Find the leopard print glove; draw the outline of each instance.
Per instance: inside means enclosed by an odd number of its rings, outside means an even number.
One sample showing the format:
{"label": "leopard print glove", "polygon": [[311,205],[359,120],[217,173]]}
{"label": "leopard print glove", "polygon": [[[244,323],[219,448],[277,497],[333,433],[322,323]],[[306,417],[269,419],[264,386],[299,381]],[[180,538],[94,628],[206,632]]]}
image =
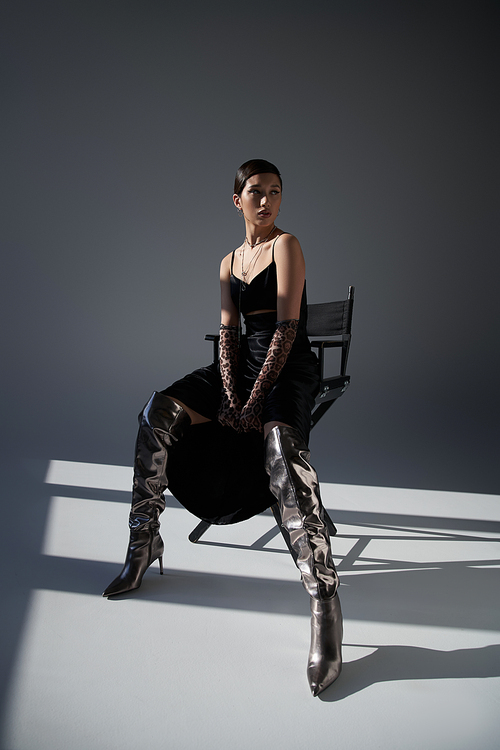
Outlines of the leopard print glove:
{"label": "leopard print glove", "polygon": [[276,381],[287,359],[295,339],[299,320],[277,321],[275,332],[271,341],[265,361],[255,382],[249,399],[241,412],[240,421],[240,430],[246,432],[253,430],[262,431],[262,422],[261,418],[265,397]]}
{"label": "leopard print glove", "polygon": [[239,349],[238,344],[238,327],[220,325],[220,370],[223,387],[221,402],[218,413],[218,420],[222,425],[231,427],[238,431],[240,430],[239,421],[242,406],[239,398],[236,392],[236,378],[237,374]]}

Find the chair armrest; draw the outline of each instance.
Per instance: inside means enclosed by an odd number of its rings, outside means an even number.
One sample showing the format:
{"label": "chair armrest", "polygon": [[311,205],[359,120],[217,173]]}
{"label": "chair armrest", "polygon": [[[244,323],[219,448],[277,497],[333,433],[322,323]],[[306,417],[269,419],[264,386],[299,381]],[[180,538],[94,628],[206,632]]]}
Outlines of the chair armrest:
{"label": "chair armrest", "polygon": [[342,335],[342,340],[321,340],[321,339],[310,341],[311,347],[316,347],[319,360],[320,376],[322,380],[324,376],[324,350],[327,348],[342,348],[342,352],[340,372],[341,375],[345,375],[350,342],[350,334]]}
{"label": "chair armrest", "polygon": [[216,334],[205,334],[205,341],[213,341],[213,363],[217,363],[219,360],[219,345],[220,335]]}
{"label": "chair armrest", "polygon": [[343,346],[343,342],[338,340],[314,340],[310,342],[312,347],[322,348],[339,347]]}

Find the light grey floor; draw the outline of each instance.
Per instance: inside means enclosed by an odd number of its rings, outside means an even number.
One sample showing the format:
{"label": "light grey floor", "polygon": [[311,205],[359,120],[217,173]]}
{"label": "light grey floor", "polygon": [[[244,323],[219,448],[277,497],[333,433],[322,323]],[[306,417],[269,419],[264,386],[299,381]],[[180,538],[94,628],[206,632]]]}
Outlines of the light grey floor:
{"label": "light grey floor", "polygon": [[112,601],[101,598],[101,590],[119,571],[127,541],[130,468],[54,462],[48,466],[32,463],[4,468],[12,483],[3,516],[2,647],[3,750],[58,750],[235,748],[239,750],[327,747],[343,750],[393,749],[486,750],[500,746],[500,650],[499,627],[500,505],[496,496],[340,485],[322,485],[324,503],[339,527],[333,546],[342,582],[341,597],[345,620],[344,670],[340,680],[315,700],[309,693],[305,671],[309,643],[308,600],[270,515],[263,515],[235,527],[213,528],[197,546],[186,540],[196,521],[169,496],[162,527],[166,543],[165,576],[150,568],[139,591]]}

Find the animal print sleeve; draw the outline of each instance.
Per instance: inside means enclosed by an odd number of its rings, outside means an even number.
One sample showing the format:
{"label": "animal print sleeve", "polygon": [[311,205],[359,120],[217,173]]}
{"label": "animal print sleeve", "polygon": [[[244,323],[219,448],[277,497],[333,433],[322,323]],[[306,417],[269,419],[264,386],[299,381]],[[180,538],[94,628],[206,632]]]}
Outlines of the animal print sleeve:
{"label": "animal print sleeve", "polygon": [[241,411],[241,402],[237,395],[236,388],[239,353],[238,336],[238,326],[229,326],[221,325],[220,328],[219,361],[223,388],[221,403],[218,415],[218,419],[221,424],[232,427],[239,430],[239,419]]}
{"label": "animal print sleeve", "polygon": [[275,332],[271,341],[265,361],[255,382],[250,396],[241,413],[240,424],[241,430],[246,432],[252,429],[262,430],[261,416],[265,397],[276,381],[282,369],[286,362],[296,337],[298,326],[298,320],[293,319],[277,322]]}

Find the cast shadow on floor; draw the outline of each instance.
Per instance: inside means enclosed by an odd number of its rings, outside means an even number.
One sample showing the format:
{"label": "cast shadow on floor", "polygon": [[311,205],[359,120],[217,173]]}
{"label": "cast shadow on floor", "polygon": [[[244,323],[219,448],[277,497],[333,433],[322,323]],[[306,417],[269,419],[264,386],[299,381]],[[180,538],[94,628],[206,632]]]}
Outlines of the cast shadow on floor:
{"label": "cast shadow on floor", "polygon": [[444,651],[408,646],[378,646],[374,652],[359,659],[344,664],[342,673],[339,679],[319,696],[320,700],[327,702],[339,701],[381,682],[413,680],[462,679],[500,677],[500,643],[480,648],[461,649],[450,651]]}
{"label": "cast shadow on floor", "polygon": [[[397,528],[399,541],[428,539],[430,527],[433,540],[442,542],[451,549],[467,542],[484,542],[486,550],[499,530],[499,523],[470,519],[428,518],[399,514],[362,513],[354,511],[330,512],[339,524],[357,527],[350,553],[337,559],[342,581],[340,596],[347,625],[348,620],[493,631],[498,630],[498,608],[490,593],[498,589],[499,563],[498,559],[461,559],[453,553],[448,561],[410,562],[390,557],[390,546],[383,550],[387,559],[369,558],[372,538],[381,541],[382,526],[392,535]],[[119,572],[121,565],[90,559],[85,560],[40,554],[50,496],[60,488],[46,486],[43,471],[27,485],[23,503],[16,503],[11,510],[14,527],[23,529],[23,535],[9,537],[3,549],[5,568],[12,572],[4,582],[4,601],[9,613],[2,627],[5,646],[0,694],[5,693],[32,590],[43,589],[99,596],[105,587]],[[287,581],[238,575],[237,565],[226,575],[190,571],[172,568],[160,577],[156,566],[147,571],[140,589],[128,595],[159,604],[180,603],[184,605],[307,617],[309,613],[308,599],[299,581]],[[323,700],[337,701],[378,682],[391,680],[434,679],[497,676],[500,672],[498,647],[443,652],[407,646],[384,645],[368,656],[345,664],[342,678],[323,695]],[[85,497],[121,503],[124,492],[85,490]],[[266,548],[276,531],[270,518],[271,529],[260,539],[261,547],[252,545],[249,554],[280,552]],[[229,528],[226,542],[216,546],[228,546],[228,560],[232,553],[231,535]],[[102,602],[103,607],[118,606],[121,596]],[[63,494],[81,496],[79,488],[64,487]],[[166,504],[176,507],[176,501],[169,497]],[[465,590],[467,594],[467,607],[462,597]],[[15,497],[14,471],[12,493]]]}

